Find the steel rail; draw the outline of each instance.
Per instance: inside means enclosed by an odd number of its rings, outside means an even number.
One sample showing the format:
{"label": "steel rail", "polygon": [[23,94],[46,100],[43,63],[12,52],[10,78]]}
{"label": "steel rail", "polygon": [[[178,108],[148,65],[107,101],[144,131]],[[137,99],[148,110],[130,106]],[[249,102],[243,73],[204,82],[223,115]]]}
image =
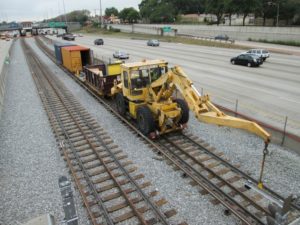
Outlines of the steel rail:
{"label": "steel rail", "polygon": [[[155,205],[150,201],[149,200],[146,194],[139,188],[137,183],[130,174],[126,171],[124,167],[122,167],[120,163],[116,158],[115,156],[104,143],[104,141],[99,139],[101,138],[97,135],[95,133],[94,129],[93,129],[88,121],[86,121],[86,124],[91,130],[95,136],[98,142],[99,141],[102,145],[103,143],[104,148],[109,152],[112,158],[113,158],[120,168],[129,179],[137,188],[137,192],[141,195],[145,202],[147,202],[150,206],[156,213],[160,217],[159,220],[165,224],[169,224],[166,219],[165,217]],[[128,200],[129,202],[129,199]]]}
{"label": "steel rail", "polygon": [[[40,76],[33,72],[33,73],[38,81],[38,85],[43,86],[45,87],[42,89],[47,101],[50,106],[52,112],[55,116],[60,126],[60,127],[63,131],[65,137],[72,152],[76,158],[82,170],[87,181],[88,185],[93,192],[94,193],[94,197],[96,198],[99,205],[103,211],[104,212],[104,216],[108,224],[113,225],[115,224],[109,215],[109,214],[107,210],[104,206],[104,202],[103,201],[100,197],[95,186],[90,179],[88,173],[85,168],[77,153],[73,144],[62,122],[58,112],[56,111],[56,107],[53,103],[46,87]],[[29,49],[30,47],[26,44],[24,40],[22,38],[23,42],[22,43],[25,48],[27,48],[27,51],[31,51]],[[33,55],[29,54],[28,56],[33,58],[30,58],[37,63],[36,58],[33,57]],[[32,62],[29,64],[33,66],[30,68],[36,68]],[[43,69],[39,68],[40,72],[44,74],[45,76]],[[66,153],[65,156],[67,156]]]}
{"label": "steel rail", "polygon": [[[220,161],[229,168],[236,173],[241,175],[244,178],[248,180],[257,185],[258,185],[258,181],[247,174],[236,167],[235,167],[227,161],[225,160],[221,157],[215,154],[208,149],[204,146],[198,143],[194,140],[183,133],[182,133],[179,135],[187,139],[191,142],[196,145],[212,157]],[[269,188],[265,186],[263,190],[267,192],[274,197],[281,201],[284,201],[284,198]],[[300,206],[295,205],[297,204],[292,204],[292,207],[296,210],[300,211]]]}
{"label": "steel rail", "polygon": [[[143,199],[159,217],[158,219],[164,224],[169,224],[169,223],[166,218],[161,212],[155,205],[155,204],[151,202],[145,193],[140,189],[138,184],[134,179],[128,172],[121,164],[120,162],[104,142],[103,139],[100,139],[99,135],[97,135],[95,131],[92,127],[90,123],[83,117],[81,118],[85,121],[85,125],[87,125],[90,129],[99,143],[103,146],[113,159],[117,165],[118,165],[120,170],[125,174],[132,184],[136,187],[136,191],[141,195]],[[118,181],[114,178],[112,173],[109,172],[113,179],[120,189],[120,190],[126,198],[128,202],[139,218],[142,223],[143,224],[147,224],[146,222],[140,214],[136,209],[125,192],[124,191],[120,186],[121,186]],[[107,166],[101,157],[99,155],[99,158],[104,166],[109,171]],[[64,97],[68,99],[68,96],[64,96]],[[93,149],[95,151],[95,155],[97,152]],[[63,95],[66,93],[62,93]],[[75,117],[74,120],[76,121]],[[50,79],[49,82],[51,82]],[[80,114],[80,112],[77,113]],[[90,144],[92,147],[91,143]]]}
{"label": "steel rail", "polygon": [[[199,183],[197,182],[200,186],[210,193],[216,192],[220,196],[213,196],[221,202],[221,203],[225,203],[229,202],[239,207],[239,209],[234,208],[229,206],[229,210],[233,213],[246,224],[254,224],[254,221],[249,220],[248,217],[245,217],[244,214],[245,213],[255,220],[257,224],[264,224],[260,219],[245,208],[232,197],[231,197],[208,179],[208,178],[203,175],[188,163],[184,160],[177,154],[170,149],[169,147],[164,144],[163,144],[161,140],[165,140],[175,148],[183,152],[181,148],[168,139],[168,138],[164,136],[159,140],[158,141],[159,145],[161,146],[167,151],[183,165],[187,168],[193,173],[193,177],[190,177],[194,180],[198,177],[210,187],[208,188],[202,184],[204,183]],[[196,161],[198,166],[199,165],[207,171],[212,174],[220,180],[225,183],[236,192],[240,194],[241,195],[241,193],[227,181],[222,178],[210,169],[205,167],[203,163]],[[242,196],[243,197],[252,202],[247,196]],[[189,156],[188,154],[185,155]]]}
{"label": "steel rail", "polygon": [[[223,178],[211,169],[205,166],[205,164],[199,161],[192,156],[183,149],[176,144],[166,136],[163,136],[162,139],[165,140],[175,148],[180,151],[190,159],[194,161],[197,165],[199,165],[204,169],[214,176],[216,178],[222,181],[223,182],[237,193],[243,198],[249,202],[257,209],[264,212],[265,214],[270,215],[272,214],[266,209],[262,207],[252,200],[246,195],[240,191],[225,179]],[[241,178],[243,178],[242,176]],[[197,146],[198,148],[198,145]]]}

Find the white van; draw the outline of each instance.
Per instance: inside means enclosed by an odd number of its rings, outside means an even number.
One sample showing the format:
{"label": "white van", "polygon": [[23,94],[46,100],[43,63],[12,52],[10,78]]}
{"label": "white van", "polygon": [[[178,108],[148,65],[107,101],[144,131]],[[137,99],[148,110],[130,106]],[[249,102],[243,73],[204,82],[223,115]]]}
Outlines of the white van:
{"label": "white van", "polygon": [[266,59],[270,57],[270,52],[269,54],[268,50],[262,49],[251,49],[245,53],[249,54],[253,54],[256,55],[260,57],[265,61]]}

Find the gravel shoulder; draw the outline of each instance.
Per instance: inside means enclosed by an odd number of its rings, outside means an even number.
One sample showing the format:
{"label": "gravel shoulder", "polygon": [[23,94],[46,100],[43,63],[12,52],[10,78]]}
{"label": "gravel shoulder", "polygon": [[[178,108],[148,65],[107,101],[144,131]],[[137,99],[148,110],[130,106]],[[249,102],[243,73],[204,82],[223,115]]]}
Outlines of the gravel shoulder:
{"label": "gravel shoulder", "polygon": [[[57,224],[64,218],[61,197],[58,185],[58,180],[59,176],[64,175],[70,178],[64,162],[60,155],[45,112],[37,92],[25,59],[19,40],[12,47],[12,53],[7,80],[7,86],[5,98],[5,105],[0,123],[0,197],[1,201],[0,208],[0,224],[13,225],[25,222],[32,218],[46,213],[50,213],[56,217]],[[80,217],[80,224],[89,224],[84,210],[81,206],[81,200],[76,196],[76,202]]]}
{"label": "gravel shoulder", "polygon": [[13,42],[13,40],[8,41],[0,40],[0,73],[1,73],[4,61],[8,53],[10,47]]}

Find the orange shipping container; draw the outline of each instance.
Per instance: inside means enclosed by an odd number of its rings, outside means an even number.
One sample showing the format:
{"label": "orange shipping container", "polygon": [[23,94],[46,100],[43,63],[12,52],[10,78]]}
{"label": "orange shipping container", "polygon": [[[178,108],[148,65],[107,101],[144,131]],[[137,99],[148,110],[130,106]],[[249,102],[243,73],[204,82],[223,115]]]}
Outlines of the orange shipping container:
{"label": "orange shipping container", "polygon": [[83,66],[90,64],[91,60],[90,55],[90,49],[85,47],[79,46],[65,46],[67,47],[62,47],[61,50],[63,62],[64,67],[68,69],[69,71],[74,73],[82,71]]}

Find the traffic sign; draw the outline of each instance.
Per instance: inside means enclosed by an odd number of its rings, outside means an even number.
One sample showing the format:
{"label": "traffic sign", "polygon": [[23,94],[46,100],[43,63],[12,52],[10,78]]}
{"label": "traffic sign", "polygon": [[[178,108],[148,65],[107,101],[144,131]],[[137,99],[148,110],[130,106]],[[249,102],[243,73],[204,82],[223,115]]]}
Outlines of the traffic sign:
{"label": "traffic sign", "polygon": [[163,26],[163,32],[171,32],[172,30],[173,29],[169,26],[165,26],[164,28]]}
{"label": "traffic sign", "polygon": [[50,28],[59,28],[66,27],[66,26],[65,22],[49,22],[48,25]]}

